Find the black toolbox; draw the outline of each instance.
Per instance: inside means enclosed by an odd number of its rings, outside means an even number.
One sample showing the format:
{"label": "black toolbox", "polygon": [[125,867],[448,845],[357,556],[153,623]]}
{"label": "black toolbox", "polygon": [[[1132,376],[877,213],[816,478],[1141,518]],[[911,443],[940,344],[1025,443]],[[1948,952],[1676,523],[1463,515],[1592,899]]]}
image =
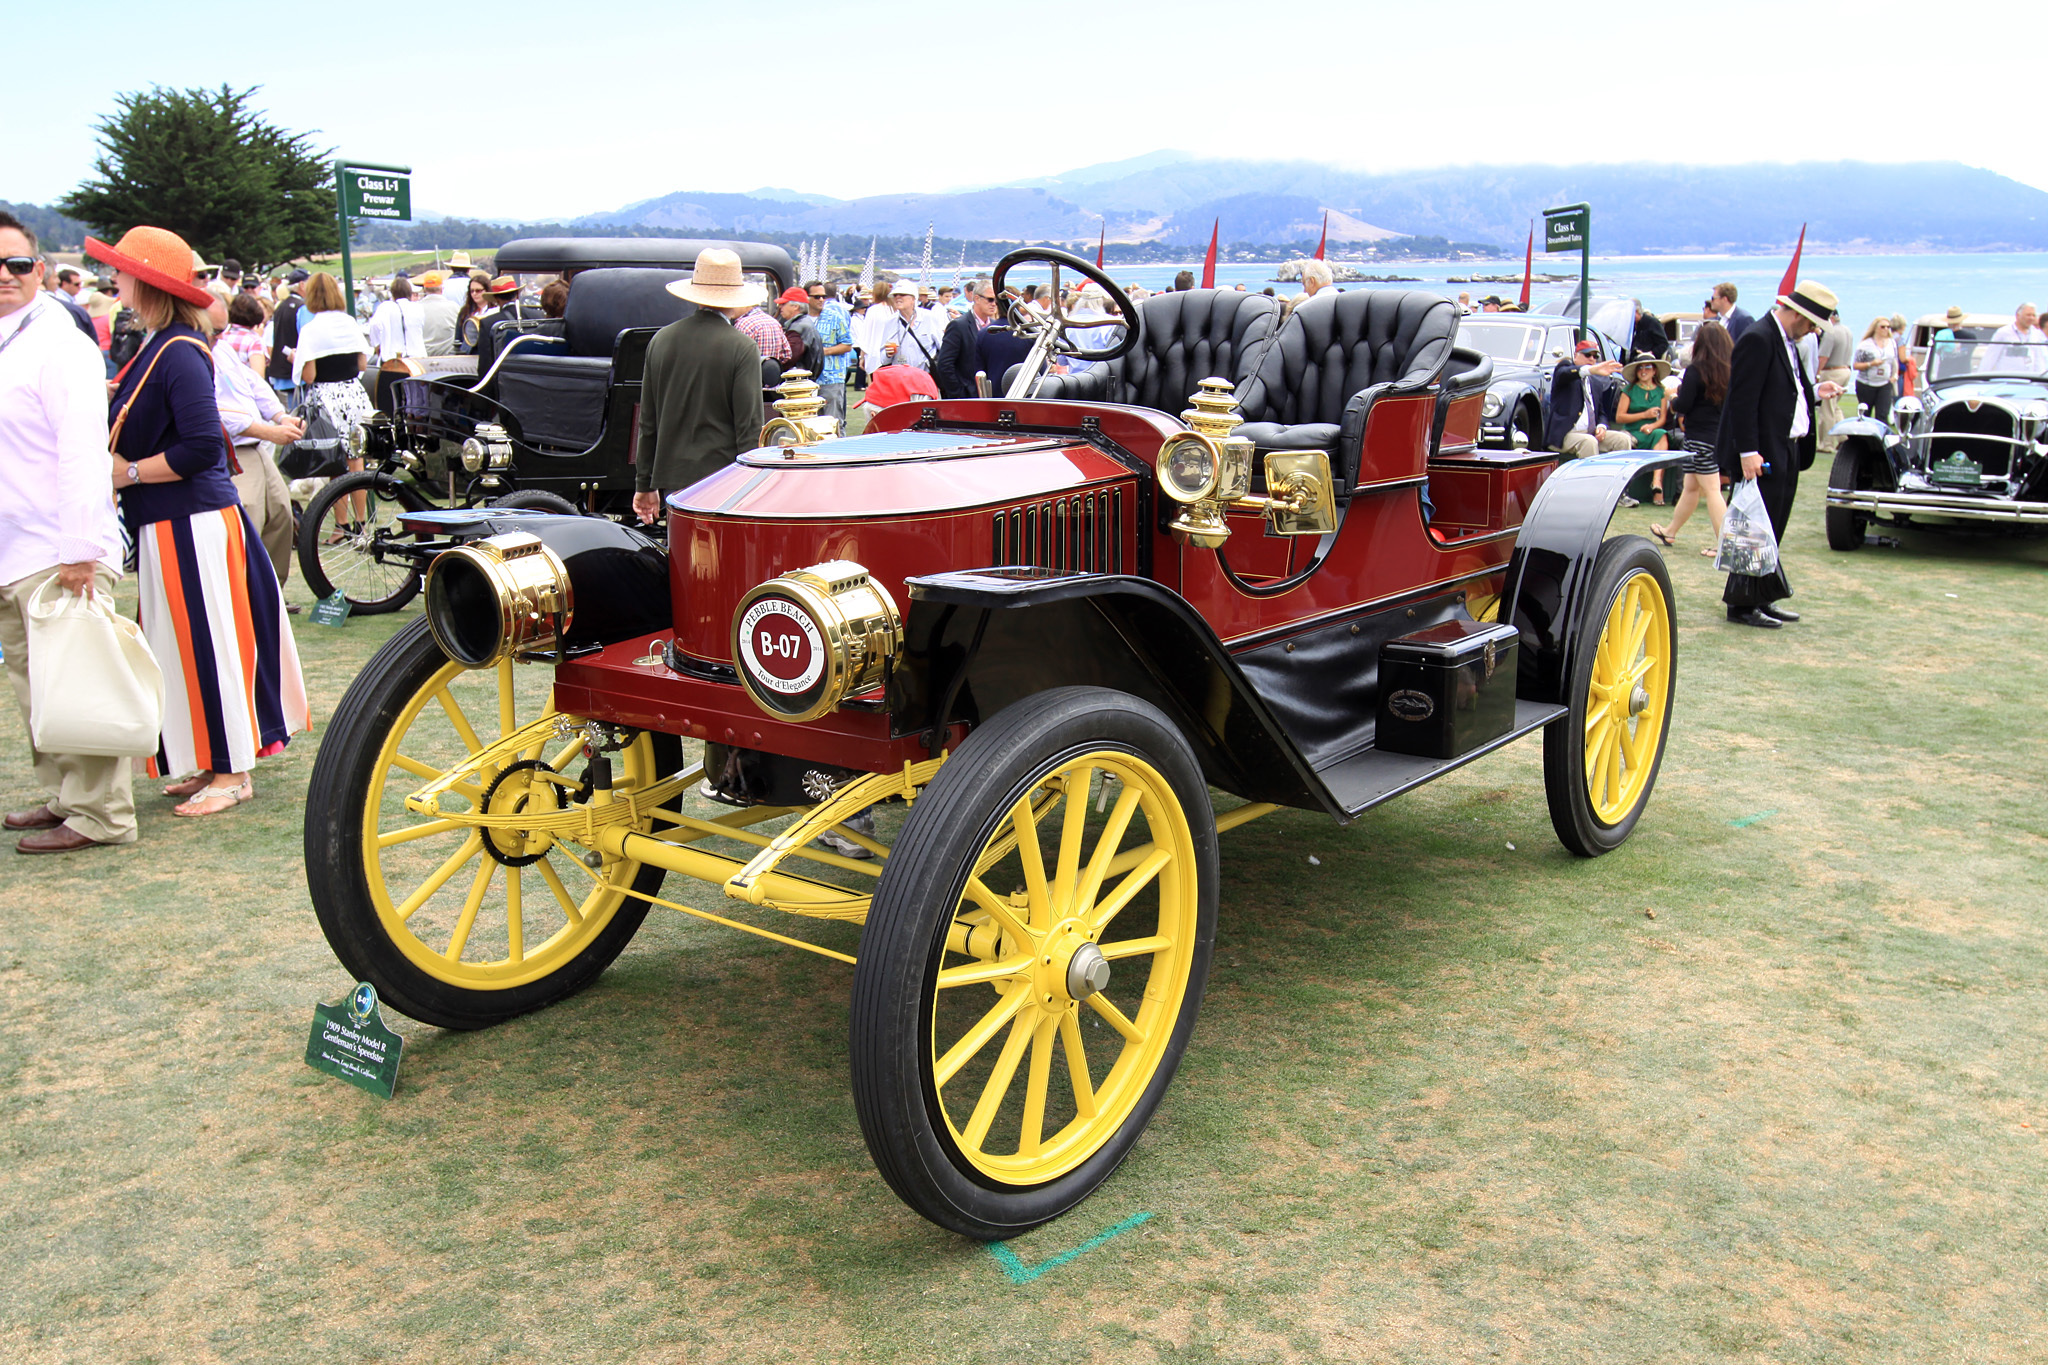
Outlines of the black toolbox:
{"label": "black toolbox", "polygon": [[1456,758],[1503,736],[1513,727],[1519,634],[1513,625],[1454,619],[1386,642],[1379,650],[1379,696],[1375,747],[1384,751],[1440,759]]}

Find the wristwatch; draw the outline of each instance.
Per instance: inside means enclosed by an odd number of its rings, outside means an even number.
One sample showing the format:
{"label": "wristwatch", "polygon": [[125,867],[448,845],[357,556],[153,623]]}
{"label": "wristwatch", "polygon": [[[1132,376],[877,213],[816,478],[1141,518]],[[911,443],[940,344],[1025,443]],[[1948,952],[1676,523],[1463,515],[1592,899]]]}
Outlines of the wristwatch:
{"label": "wristwatch", "polygon": [[126,472],[128,481],[131,485],[140,483],[139,465],[131,461],[127,466]]}

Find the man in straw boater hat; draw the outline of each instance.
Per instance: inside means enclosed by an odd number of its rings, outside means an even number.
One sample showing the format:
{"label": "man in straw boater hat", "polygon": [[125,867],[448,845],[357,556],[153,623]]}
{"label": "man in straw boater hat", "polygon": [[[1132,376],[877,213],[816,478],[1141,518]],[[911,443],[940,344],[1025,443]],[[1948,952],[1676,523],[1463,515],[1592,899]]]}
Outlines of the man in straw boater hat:
{"label": "man in straw boater hat", "polygon": [[1818,283],[1801,280],[1790,294],[1779,295],[1771,312],[1751,326],[1735,345],[1716,449],[1722,473],[1733,480],[1756,480],[1780,547],[1780,566],[1769,576],[1729,574],[1723,594],[1729,621],[1772,630],[1800,615],[1777,604],[1793,594],[1783,567],[1783,539],[1797,489],[1798,475],[1813,463],[1822,404],[1838,398],[1842,388],[1831,381],[1813,382],[1800,356],[1798,341],[1823,329],[1839,305],[1834,293]]}
{"label": "man in straw boater hat", "polygon": [[755,342],[735,329],[732,322],[767,299],[764,285],[745,280],[738,254],[728,249],[712,247],[701,251],[690,277],[669,282],[668,291],[696,307],[693,312],[661,329],[648,344],[643,373],[633,508],[642,524],[656,521],[666,497],[717,470],[754,445],[761,421],[762,359]]}

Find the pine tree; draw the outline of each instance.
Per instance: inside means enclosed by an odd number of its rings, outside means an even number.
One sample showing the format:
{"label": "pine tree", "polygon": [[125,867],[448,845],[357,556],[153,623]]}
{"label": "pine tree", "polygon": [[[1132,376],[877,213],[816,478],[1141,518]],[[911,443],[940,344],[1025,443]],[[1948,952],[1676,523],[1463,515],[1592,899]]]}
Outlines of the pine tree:
{"label": "pine tree", "polygon": [[231,257],[255,272],[306,255],[338,250],[335,201],[329,153],[314,151],[307,134],[292,134],[271,124],[249,105],[259,86],[237,91],[224,84],[219,90],[153,88],[116,97],[116,112],[96,127],[102,150],[95,164],[96,175],[57,203],[59,210],[92,225],[95,235],[112,242],[130,227],[145,224],[178,232],[209,262]]}

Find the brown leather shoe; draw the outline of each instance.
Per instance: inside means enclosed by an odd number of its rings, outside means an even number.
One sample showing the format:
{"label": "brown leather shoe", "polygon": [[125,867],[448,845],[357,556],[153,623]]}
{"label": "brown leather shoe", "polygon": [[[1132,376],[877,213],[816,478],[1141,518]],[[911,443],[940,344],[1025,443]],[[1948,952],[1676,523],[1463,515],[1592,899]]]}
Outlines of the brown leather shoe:
{"label": "brown leather shoe", "polygon": [[101,842],[80,834],[66,826],[60,824],[52,828],[26,835],[16,843],[17,852],[27,854],[64,853],[90,847],[103,846]]}
{"label": "brown leather shoe", "polygon": [[47,804],[31,810],[5,813],[4,828],[11,830],[37,830],[51,828],[62,824],[63,818],[55,813]]}

